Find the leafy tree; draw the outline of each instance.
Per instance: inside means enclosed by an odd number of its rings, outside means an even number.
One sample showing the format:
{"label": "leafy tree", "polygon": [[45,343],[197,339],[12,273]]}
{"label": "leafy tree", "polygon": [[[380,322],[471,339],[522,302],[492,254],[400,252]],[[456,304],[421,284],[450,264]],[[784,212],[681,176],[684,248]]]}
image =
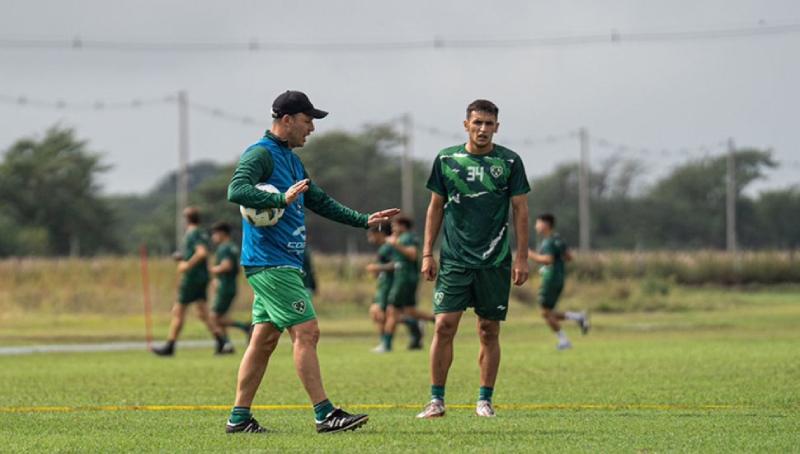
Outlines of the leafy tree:
{"label": "leafy tree", "polygon": [[99,196],[100,188],[96,178],[98,174],[108,169],[101,161],[101,156],[87,149],[87,142],[76,138],[73,129],[53,127],[48,129],[42,139],[26,138],[19,140],[6,151],[0,167],[0,202],[6,214],[12,221],[10,229],[17,233],[15,254],[43,254],[62,255],[92,254],[100,252],[113,252],[118,249],[113,222],[112,212],[106,201]]}

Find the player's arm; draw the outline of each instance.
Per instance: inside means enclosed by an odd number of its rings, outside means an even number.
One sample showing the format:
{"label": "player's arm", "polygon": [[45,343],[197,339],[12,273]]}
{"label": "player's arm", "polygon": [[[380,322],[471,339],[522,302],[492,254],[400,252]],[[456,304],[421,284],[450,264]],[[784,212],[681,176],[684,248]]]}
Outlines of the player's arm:
{"label": "player's arm", "polygon": [[328,219],[344,224],[356,227],[366,228],[372,225],[376,225],[388,221],[392,217],[399,213],[399,209],[391,209],[375,212],[369,215],[357,211],[345,206],[331,197],[318,186],[309,180],[307,193],[305,197],[305,205],[312,211]]}
{"label": "player's arm", "polygon": [[529,249],[528,251],[529,232],[528,228],[529,218],[527,199],[527,194],[513,195],[511,199],[516,238],[516,253],[514,263],[512,267],[512,280],[515,285],[522,285],[528,279],[529,271],[528,260]]}
{"label": "player's arm", "polygon": [[377,273],[385,271],[394,271],[394,263],[388,263],[384,264],[380,263],[370,263],[366,266],[366,270],[370,272]]}
{"label": "player's arm", "polygon": [[202,244],[198,244],[195,248],[192,256],[188,260],[180,262],[178,266],[178,272],[184,272],[192,268],[202,261],[205,260],[208,255],[208,248]]}
{"label": "player's arm", "polygon": [[566,249],[565,253],[564,254],[564,261],[572,261],[574,257],[570,249]]}
{"label": "player's arm", "polygon": [[219,264],[211,267],[210,270],[213,274],[217,275],[227,273],[233,270],[234,268],[233,262],[230,258],[226,258]]}
{"label": "player's arm", "polygon": [[438,271],[438,266],[433,254],[433,246],[439,234],[444,214],[445,197],[433,190],[426,214],[426,218],[422,254],[422,260],[421,273],[427,280],[431,281],[435,279]]}
{"label": "player's arm", "polygon": [[529,250],[528,254],[528,258],[538,264],[547,265],[551,265],[554,261],[554,255],[540,254],[533,250]]}
{"label": "player's arm", "polygon": [[254,146],[247,150],[240,159],[234,172],[228,187],[228,200],[239,205],[257,209],[274,208],[284,208],[295,200],[299,194],[305,192],[308,188],[308,180],[302,180],[289,188],[286,193],[270,193],[258,190],[255,185],[271,176],[274,169],[274,162],[268,150],[260,146]]}
{"label": "player's arm", "polygon": [[393,235],[387,238],[386,243],[393,247],[393,248],[399,252],[409,260],[416,261],[418,253],[418,249],[416,245],[413,244],[409,245],[404,245],[399,242],[399,238]]}

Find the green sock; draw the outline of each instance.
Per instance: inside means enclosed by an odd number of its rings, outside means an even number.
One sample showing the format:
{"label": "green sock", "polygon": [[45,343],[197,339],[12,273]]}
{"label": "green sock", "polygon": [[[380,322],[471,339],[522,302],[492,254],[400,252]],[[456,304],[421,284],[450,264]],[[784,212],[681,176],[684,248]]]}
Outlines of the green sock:
{"label": "green sock", "polygon": [[243,322],[234,321],[233,324],[235,327],[243,331],[248,332],[250,328],[251,325],[248,324]]}
{"label": "green sock", "polygon": [[334,406],[329,399],[326,399],[314,405],[314,409],[315,417],[316,421],[323,421],[327,416],[329,414],[334,410]]}
{"label": "green sock", "polygon": [[432,385],[431,388],[431,399],[434,400],[439,400],[443,402],[444,402],[445,390],[445,386]]}
{"label": "green sock", "polygon": [[393,334],[389,333],[386,333],[382,335],[382,339],[383,345],[386,350],[391,350],[392,346]]}
{"label": "green sock", "polygon": [[478,400],[485,400],[490,402],[492,401],[493,389],[492,387],[487,387],[481,386],[479,389],[479,396]]}
{"label": "green sock", "polygon": [[248,421],[252,416],[250,409],[250,407],[237,407],[233,407],[229,421],[233,425]]}

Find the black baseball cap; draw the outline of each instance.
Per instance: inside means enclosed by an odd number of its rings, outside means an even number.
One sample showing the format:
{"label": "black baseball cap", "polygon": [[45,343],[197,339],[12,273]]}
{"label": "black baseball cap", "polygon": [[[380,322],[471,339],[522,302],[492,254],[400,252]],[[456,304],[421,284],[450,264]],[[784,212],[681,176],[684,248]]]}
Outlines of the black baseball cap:
{"label": "black baseball cap", "polygon": [[304,113],[316,119],[320,119],[327,116],[328,112],[322,110],[316,109],[310,101],[307,95],[299,91],[288,90],[277,97],[274,101],[272,107],[272,118],[279,118],[285,115],[293,115],[299,113]]}

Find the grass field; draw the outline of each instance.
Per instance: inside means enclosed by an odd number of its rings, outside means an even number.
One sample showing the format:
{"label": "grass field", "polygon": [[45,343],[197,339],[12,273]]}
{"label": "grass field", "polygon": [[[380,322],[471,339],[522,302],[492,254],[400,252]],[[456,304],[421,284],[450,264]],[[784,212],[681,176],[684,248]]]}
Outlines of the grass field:
{"label": "grass field", "polygon": [[[713,300],[715,309],[595,315],[595,330],[585,338],[570,326],[575,349],[557,353],[554,340],[530,308],[516,303],[502,333],[503,359],[495,396],[499,416],[494,420],[479,419],[471,413],[478,387],[477,342],[472,314],[463,320],[447,390],[448,416],[440,420],[419,421],[412,418],[426,400],[429,389],[427,353],[401,350],[387,356],[368,353],[376,341],[368,322],[353,309],[323,312],[320,354],[329,396],[336,404],[372,415],[369,424],[358,432],[325,436],[315,435],[311,411],[291,365],[289,344],[279,345],[255,404],[282,406],[256,409],[256,416],[273,434],[225,436],[223,427],[233,396],[235,377],[241,350],[229,357],[213,357],[208,349],[179,349],[177,357],[163,360],[144,352],[53,354],[0,357],[0,451],[300,451],[395,451],[518,452],[522,451],[611,452],[790,452],[800,450],[800,289],[788,287],[780,291],[685,290],[690,301]],[[36,339],[60,339],[52,331],[84,334],[72,340],[115,339],[113,332],[134,333],[141,330],[141,320],[133,316],[119,318],[48,316],[41,314],[3,323],[3,331],[19,342],[36,343]],[[186,337],[205,337],[197,322],[191,322]],[[164,334],[166,318],[158,318],[156,333]]]}

